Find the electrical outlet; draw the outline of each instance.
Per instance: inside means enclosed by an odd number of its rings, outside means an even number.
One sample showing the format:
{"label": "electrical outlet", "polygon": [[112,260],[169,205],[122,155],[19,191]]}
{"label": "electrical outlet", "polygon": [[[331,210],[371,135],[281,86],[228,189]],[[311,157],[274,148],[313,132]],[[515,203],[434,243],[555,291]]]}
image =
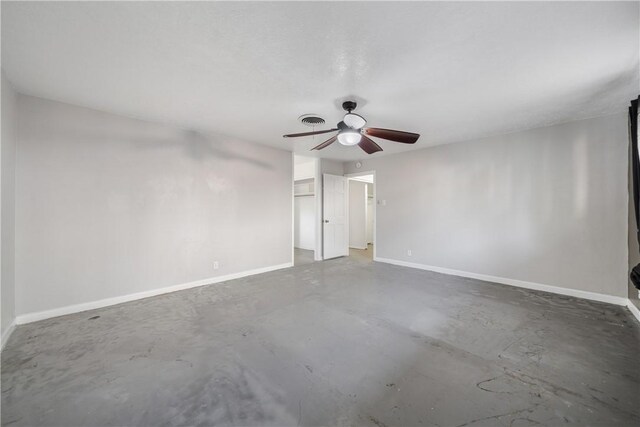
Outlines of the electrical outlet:
{"label": "electrical outlet", "polygon": [[407,250],[407,254],[408,256],[412,256],[412,252],[409,248],[409,250]]}
{"label": "electrical outlet", "polygon": [[219,263],[218,261],[214,261],[213,266],[214,270],[217,270],[219,267]]}

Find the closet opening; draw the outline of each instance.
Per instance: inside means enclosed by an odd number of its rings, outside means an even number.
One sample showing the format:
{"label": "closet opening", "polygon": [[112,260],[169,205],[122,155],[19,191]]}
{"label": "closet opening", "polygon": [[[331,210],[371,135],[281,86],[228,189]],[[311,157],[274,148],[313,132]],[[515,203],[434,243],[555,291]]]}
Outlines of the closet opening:
{"label": "closet opening", "polygon": [[315,254],[318,249],[317,220],[319,201],[317,177],[318,173],[318,159],[293,154],[293,218],[293,259],[296,266],[312,263],[320,256]]}

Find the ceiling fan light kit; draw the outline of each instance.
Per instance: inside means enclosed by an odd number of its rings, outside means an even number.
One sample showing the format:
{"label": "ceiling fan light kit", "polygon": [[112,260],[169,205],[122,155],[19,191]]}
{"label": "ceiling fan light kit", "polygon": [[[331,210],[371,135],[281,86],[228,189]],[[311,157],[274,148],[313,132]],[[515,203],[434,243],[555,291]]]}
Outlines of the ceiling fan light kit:
{"label": "ceiling fan light kit", "polygon": [[344,116],[343,121],[346,125],[352,128],[356,129],[360,129],[365,126],[366,122],[366,120],[361,116],[354,113],[349,112]]}
{"label": "ceiling fan light kit", "polygon": [[338,136],[338,142],[343,145],[348,146],[357,145],[361,140],[362,136],[358,130],[352,129],[341,130]]}
{"label": "ceiling fan light kit", "polygon": [[337,141],[342,145],[349,146],[357,145],[368,154],[372,154],[379,151],[383,151],[380,146],[366,135],[401,143],[412,144],[416,142],[420,135],[415,133],[387,129],[375,128],[365,128],[366,120],[361,116],[351,112],[356,108],[357,103],[353,101],[345,101],[342,105],[343,109],[347,112],[341,121],[332,129],[301,133],[282,135],[286,138],[293,137],[300,137],[335,132],[339,133],[311,149],[313,150],[320,150],[325,148]]}

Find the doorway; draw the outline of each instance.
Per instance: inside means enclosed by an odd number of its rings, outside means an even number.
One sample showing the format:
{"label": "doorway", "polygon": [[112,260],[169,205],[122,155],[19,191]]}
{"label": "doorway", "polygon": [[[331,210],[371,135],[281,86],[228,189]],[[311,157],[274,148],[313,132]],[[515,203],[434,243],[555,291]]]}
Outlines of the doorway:
{"label": "doorway", "polygon": [[362,262],[372,262],[376,256],[376,175],[374,170],[342,175],[321,173],[321,159],[293,154],[293,209],[292,257],[294,265],[298,266],[314,262],[347,256],[354,260]]}
{"label": "doorway", "polygon": [[376,213],[375,194],[375,171],[346,175],[348,179],[349,203],[349,257],[355,260],[363,262],[371,262],[375,257],[375,217]]}

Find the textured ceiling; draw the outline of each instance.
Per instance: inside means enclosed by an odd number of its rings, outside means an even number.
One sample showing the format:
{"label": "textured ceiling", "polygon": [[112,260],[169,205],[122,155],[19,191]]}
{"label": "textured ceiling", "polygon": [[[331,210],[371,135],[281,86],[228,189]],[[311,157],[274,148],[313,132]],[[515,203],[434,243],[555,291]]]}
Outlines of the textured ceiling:
{"label": "textured ceiling", "polygon": [[[20,92],[131,116],[170,123],[194,130],[220,133],[303,153],[327,137],[282,140],[281,134],[309,130],[295,120],[303,113],[318,113],[331,124],[341,120],[340,103],[347,98],[359,101],[358,111],[373,125],[422,133],[416,146],[379,142],[385,151],[374,156],[624,111],[629,100],[639,92],[639,6],[638,2],[497,3],[309,3],[203,3],[114,2],[2,3],[2,67]],[[346,160],[367,157],[359,148],[335,145],[319,153],[322,157]]]}

